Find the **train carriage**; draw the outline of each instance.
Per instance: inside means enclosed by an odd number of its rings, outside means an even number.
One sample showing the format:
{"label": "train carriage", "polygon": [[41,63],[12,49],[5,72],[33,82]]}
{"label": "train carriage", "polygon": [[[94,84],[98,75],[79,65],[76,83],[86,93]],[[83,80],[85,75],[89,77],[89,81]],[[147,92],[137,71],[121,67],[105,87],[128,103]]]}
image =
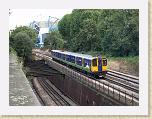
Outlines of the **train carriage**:
{"label": "train carriage", "polygon": [[51,53],[53,59],[63,63],[67,65],[70,65],[72,67],[77,68],[77,69],[82,71],[86,73],[87,74],[89,74],[95,76],[105,76],[105,75],[107,71],[107,59],[105,58],[99,57],[101,56],[95,57],[94,57],[90,55],[75,53],[66,51],[58,50],[52,50]]}

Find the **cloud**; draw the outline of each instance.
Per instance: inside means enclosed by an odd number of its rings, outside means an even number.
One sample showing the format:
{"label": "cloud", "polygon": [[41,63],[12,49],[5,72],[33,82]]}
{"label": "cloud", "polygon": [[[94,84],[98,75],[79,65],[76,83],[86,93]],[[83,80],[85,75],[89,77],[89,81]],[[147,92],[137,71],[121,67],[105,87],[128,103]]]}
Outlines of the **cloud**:
{"label": "cloud", "polygon": [[49,16],[54,17],[56,17],[60,19],[66,14],[68,14],[72,12],[72,9],[11,9],[11,15],[9,17],[9,29],[13,29],[17,26],[23,25],[27,25],[34,20],[37,21],[47,21],[49,17]]}

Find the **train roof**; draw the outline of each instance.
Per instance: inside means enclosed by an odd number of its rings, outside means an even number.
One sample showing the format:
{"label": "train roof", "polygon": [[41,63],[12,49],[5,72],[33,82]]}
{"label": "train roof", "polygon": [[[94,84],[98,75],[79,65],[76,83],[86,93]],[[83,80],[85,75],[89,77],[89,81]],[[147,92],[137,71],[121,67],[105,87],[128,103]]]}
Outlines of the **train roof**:
{"label": "train roof", "polygon": [[90,59],[90,60],[98,57],[94,57],[90,55],[83,54],[70,52],[66,51],[58,50],[51,50],[54,52],[63,53],[61,54],[71,55],[77,57],[81,57],[86,59]]}

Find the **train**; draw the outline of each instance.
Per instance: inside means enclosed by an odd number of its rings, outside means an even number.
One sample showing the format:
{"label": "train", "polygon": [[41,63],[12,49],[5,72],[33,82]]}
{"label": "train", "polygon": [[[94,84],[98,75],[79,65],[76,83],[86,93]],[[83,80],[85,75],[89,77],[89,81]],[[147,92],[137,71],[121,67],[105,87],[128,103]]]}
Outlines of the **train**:
{"label": "train", "polygon": [[87,75],[94,77],[98,77],[103,78],[106,76],[107,70],[107,58],[106,58],[99,56],[94,57],[90,55],[77,53],[61,50],[51,50],[51,55],[52,59],[61,63],[65,65],[75,69],[84,73]]}

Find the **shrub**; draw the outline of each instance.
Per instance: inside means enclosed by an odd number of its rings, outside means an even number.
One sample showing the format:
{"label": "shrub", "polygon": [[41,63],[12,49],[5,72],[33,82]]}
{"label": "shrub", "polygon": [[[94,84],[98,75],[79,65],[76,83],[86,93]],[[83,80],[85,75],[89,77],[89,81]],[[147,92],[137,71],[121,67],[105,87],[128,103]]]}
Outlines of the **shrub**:
{"label": "shrub", "polygon": [[34,44],[30,38],[26,33],[20,32],[16,34],[14,38],[14,48],[17,53],[17,54],[19,57],[23,57],[24,60],[30,57],[32,53],[32,48],[34,45]]}

